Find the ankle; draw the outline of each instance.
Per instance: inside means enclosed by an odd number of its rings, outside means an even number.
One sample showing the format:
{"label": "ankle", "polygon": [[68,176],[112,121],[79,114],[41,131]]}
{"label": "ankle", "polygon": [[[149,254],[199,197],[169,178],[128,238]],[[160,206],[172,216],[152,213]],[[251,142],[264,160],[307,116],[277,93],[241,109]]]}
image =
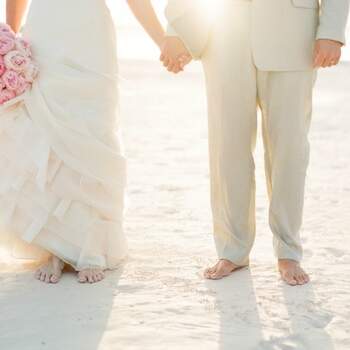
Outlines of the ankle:
{"label": "ankle", "polygon": [[279,258],[278,261],[278,263],[283,264],[300,264],[300,262],[294,259],[284,258]]}

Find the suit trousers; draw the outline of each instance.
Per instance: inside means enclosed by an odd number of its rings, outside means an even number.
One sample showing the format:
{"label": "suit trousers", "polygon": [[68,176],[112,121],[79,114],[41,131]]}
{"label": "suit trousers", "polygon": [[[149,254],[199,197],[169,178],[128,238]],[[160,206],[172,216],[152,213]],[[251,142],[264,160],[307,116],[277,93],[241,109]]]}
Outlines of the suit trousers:
{"label": "suit trousers", "polygon": [[302,247],[300,237],[300,231],[302,220],[305,181],[309,158],[309,147],[308,134],[310,125],[312,108],[312,92],[316,74],[314,70],[296,71],[261,71],[255,66],[251,40],[252,17],[252,3],[246,0],[234,0],[214,22],[208,46],[202,60],[206,78],[208,102],[210,172],[211,182],[211,201],[215,241],[219,258],[226,259],[243,266],[249,264],[249,254],[254,242],[255,234],[255,167],[253,154],[255,149],[257,129],[257,112],[259,107],[262,114],[262,128],[264,144],[265,168],[266,180],[269,198],[269,222],[273,235],[273,246],[276,257],[300,261],[302,257]]}

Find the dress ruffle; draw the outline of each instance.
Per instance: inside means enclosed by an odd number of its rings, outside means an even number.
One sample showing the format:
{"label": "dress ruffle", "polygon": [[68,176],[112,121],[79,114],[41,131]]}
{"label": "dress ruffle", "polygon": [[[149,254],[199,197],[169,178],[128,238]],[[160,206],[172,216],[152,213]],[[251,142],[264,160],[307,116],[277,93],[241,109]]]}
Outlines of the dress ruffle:
{"label": "dress ruffle", "polygon": [[[20,252],[14,253],[16,257],[33,258],[33,251],[37,252],[39,247],[54,254],[78,270],[89,267],[115,268],[126,257],[127,245],[123,232],[123,219],[125,176],[125,160],[116,148],[100,142],[98,138],[88,133],[77,135],[68,139],[75,140],[71,144],[64,142],[65,148],[71,150],[66,162],[57,152],[63,152],[60,142],[66,138],[68,133],[76,133],[77,129],[66,130],[60,138],[59,129],[50,126],[50,110],[40,100],[40,88],[34,85],[32,92],[21,102],[0,113],[0,162],[2,171],[0,185],[0,221],[3,231],[9,233],[12,237],[20,239],[29,244],[21,246]],[[108,151],[103,153],[104,159],[96,158],[96,144]],[[30,112],[40,114],[41,119],[46,118],[46,125],[40,125]],[[54,133],[59,140],[56,144],[51,138]],[[74,156],[79,157],[78,151],[83,151],[82,157],[74,160]],[[101,168],[99,162],[108,162]],[[74,148],[77,141],[81,147]],[[47,108],[46,114],[40,109]],[[90,147],[91,152],[86,154]],[[72,166],[66,163],[71,161]]]}
{"label": "dress ruffle", "polygon": [[126,166],[118,132],[118,91],[115,29],[112,18],[104,1],[94,0],[32,0],[23,33],[24,37],[32,44],[33,57],[39,67],[39,76],[34,83],[31,90],[17,101],[13,101],[0,109],[0,238],[9,237],[6,246],[12,246],[16,241],[15,257],[34,258],[52,253],[79,270],[88,267],[115,268],[123,261],[127,252],[127,245],[123,230],[124,194],[126,179]]}

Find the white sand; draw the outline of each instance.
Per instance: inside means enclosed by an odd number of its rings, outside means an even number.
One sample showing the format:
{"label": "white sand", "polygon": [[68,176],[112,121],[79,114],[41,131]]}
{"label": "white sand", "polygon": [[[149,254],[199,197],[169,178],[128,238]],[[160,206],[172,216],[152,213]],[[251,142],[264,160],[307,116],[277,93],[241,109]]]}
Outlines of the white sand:
{"label": "white sand", "polygon": [[257,154],[257,239],[251,258],[252,268],[239,271],[229,278],[216,282],[205,282],[200,275],[202,268],[216,259],[212,240],[209,201],[207,152],[207,135],[203,79],[198,66],[193,66],[187,74],[180,77],[167,76],[156,63],[123,61],[121,65],[122,85],[122,106],[125,144],[129,160],[129,208],[126,220],[126,230],[129,237],[131,258],[122,271],[109,273],[106,280],[96,285],[78,285],[73,274],[66,274],[59,285],[45,285],[33,279],[31,272],[11,271],[1,273],[0,281],[0,350],[7,350],[94,350],[134,350],[195,350],[300,349],[315,350],[350,349],[350,250],[349,228],[350,224],[350,98],[349,63],[321,73],[318,81],[311,137],[312,153],[308,180],[304,228],[302,233],[305,250],[304,265],[311,274],[313,283],[302,287],[287,287],[279,280],[272,252],[271,235],[267,223],[267,204],[263,168],[261,140],[259,139]]}

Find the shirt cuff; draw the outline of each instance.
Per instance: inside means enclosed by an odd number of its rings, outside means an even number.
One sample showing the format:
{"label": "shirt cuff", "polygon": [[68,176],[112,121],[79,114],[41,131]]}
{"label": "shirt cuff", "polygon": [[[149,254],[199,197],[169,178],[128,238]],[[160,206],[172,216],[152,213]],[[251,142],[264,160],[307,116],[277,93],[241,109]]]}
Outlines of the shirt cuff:
{"label": "shirt cuff", "polygon": [[331,40],[339,42],[345,45],[346,43],[345,33],[341,33],[330,30],[327,30],[319,29],[317,33],[316,39],[319,40],[323,39],[327,40]]}

